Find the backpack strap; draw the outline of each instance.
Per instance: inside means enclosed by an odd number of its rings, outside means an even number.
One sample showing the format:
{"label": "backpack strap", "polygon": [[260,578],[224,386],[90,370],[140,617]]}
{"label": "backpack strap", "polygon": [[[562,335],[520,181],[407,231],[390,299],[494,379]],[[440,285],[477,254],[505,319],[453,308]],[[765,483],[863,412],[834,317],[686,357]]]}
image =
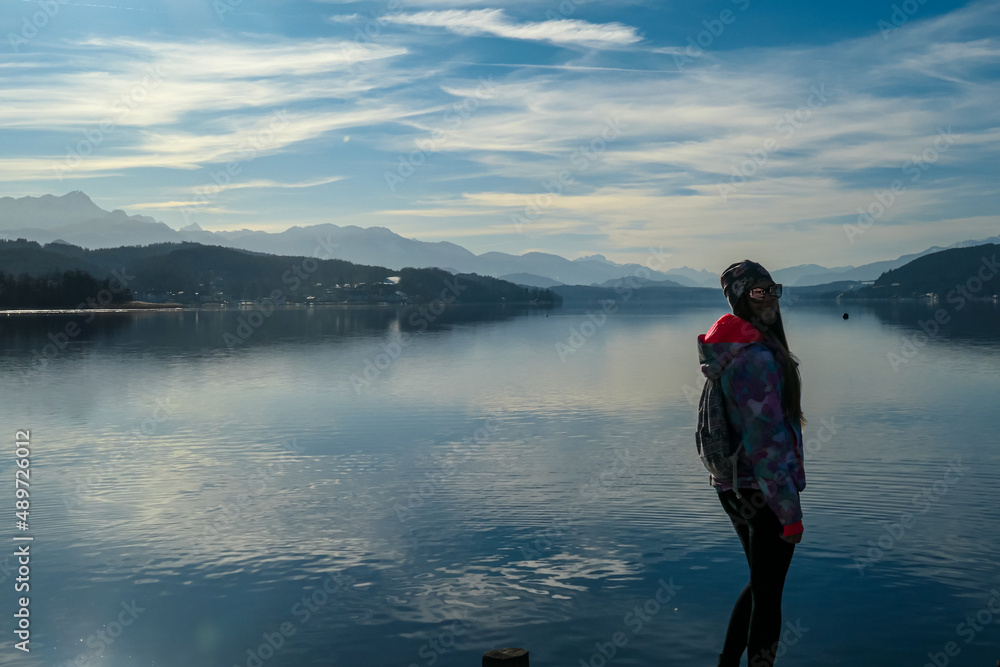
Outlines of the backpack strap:
{"label": "backpack strap", "polygon": [[743,499],[738,489],[737,461],[738,457],[738,450],[732,455],[732,472],[733,470],[732,481],[733,489],[738,499]]}

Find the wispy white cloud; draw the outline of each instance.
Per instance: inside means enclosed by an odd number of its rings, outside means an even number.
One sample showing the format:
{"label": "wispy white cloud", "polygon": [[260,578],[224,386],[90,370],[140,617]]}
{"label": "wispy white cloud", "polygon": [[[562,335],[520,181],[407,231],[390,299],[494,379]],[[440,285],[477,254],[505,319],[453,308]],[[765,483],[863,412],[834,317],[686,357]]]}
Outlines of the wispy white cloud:
{"label": "wispy white cloud", "polygon": [[444,217],[462,217],[472,215],[490,215],[494,213],[496,209],[471,210],[467,208],[456,208],[438,207],[436,208],[391,209],[372,211],[376,215],[406,216],[417,217],[429,217],[433,218]]}
{"label": "wispy white cloud", "polygon": [[[651,43],[626,23],[591,23],[574,18],[530,21],[477,2],[417,0],[403,13],[381,15],[384,29],[369,41],[348,38],[303,40],[236,34],[208,41],[104,37],[67,45],[65,59],[27,53],[0,78],[0,130],[17,136],[0,158],[0,180],[50,179],[65,151],[110,118],[115,127],[72,172],[72,178],[111,177],[123,185],[170,168],[173,186],[154,185],[166,220],[209,181],[209,169],[247,157],[248,144],[280,109],[288,118],[253,154],[263,159],[232,182],[215,211],[256,214],[255,190],[274,188],[266,199],[293,198],[303,220],[322,217],[329,207],[304,205],[338,191],[338,223],[387,224],[416,236],[513,238],[555,246],[580,235],[607,240],[601,252],[653,244],[698,247],[711,235],[755,245],[759,233],[781,228],[783,242],[799,241],[809,247],[847,243],[839,226],[900,173],[900,165],[932,144],[939,127],[951,127],[956,141],[865,236],[865,246],[904,221],[916,238],[942,219],[985,225],[981,202],[995,196],[988,169],[1000,156],[1000,114],[995,86],[1000,47],[989,31],[1000,26],[1000,5],[985,1],[927,20],[917,16],[884,39],[873,26],[870,35],[833,44],[784,48],[708,49],[678,72],[672,57],[682,47]],[[440,57],[440,30],[402,30],[398,26],[438,28],[459,36],[491,36],[571,47],[542,62],[511,63],[509,53],[490,53],[506,63],[476,61],[475,45],[462,44],[455,60]],[[573,178],[521,235],[508,222],[565,170]],[[765,158],[726,200],[719,197],[718,186],[762,150]],[[159,67],[160,81],[123,115],[120,105],[149,74]],[[402,164],[415,173],[391,193],[383,174]],[[260,211],[259,220],[198,221],[206,226],[264,224],[274,211]],[[338,178],[323,174],[352,174],[351,188],[308,188]],[[492,94],[477,97],[478,79],[494,74]],[[608,121],[617,118],[622,132],[611,140],[601,138]],[[351,34],[354,28],[333,22],[321,26],[335,34]],[[127,201],[152,202],[153,194],[129,194]],[[827,99],[815,108],[815,89],[824,91]],[[346,23],[370,19],[356,14],[340,18]]]}
{"label": "wispy white cloud", "polygon": [[92,39],[80,45],[88,50],[74,62],[76,71],[47,70],[0,80],[0,94],[6,101],[0,108],[0,128],[51,131],[55,139],[44,153],[0,158],[0,180],[45,180],[57,175],[84,178],[144,167],[195,169],[214,162],[240,160],[281,151],[290,146],[336,130],[398,120],[414,114],[427,113],[426,105],[403,107],[381,91],[415,79],[411,73],[387,69],[386,62],[407,52],[403,47],[337,41],[232,43],[217,41],[189,43],[116,39]]}
{"label": "wispy white cloud", "polygon": [[344,180],[346,176],[335,176],[331,177],[295,182],[282,182],[266,179],[261,179],[234,183],[226,189],[235,189],[256,188],[260,189],[267,188],[294,189],[309,188],[332,183]]}
{"label": "wispy white cloud", "polygon": [[[230,110],[245,111],[310,100],[354,100],[377,84],[389,86],[402,80],[376,63],[406,54],[406,48],[323,40],[301,43],[234,43],[215,41],[191,43],[113,39],[93,39],[79,46],[102,53],[79,57],[76,71],[61,71],[44,74],[34,73],[0,83],[4,104],[0,106],[0,127],[57,129],[100,123],[134,126],[150,126],[174,123],[190,113],[202,114]],[[367,67],[351,74],[351,67],[360,63]],[[385,76],[377,83],[371,80],[377,74]]]}
{"label": "wispy white cloud", "polygon": [[151,210],[160,210],[183,209],[208,205],[208,201],[168,201],[164,202],[152,202],[132,203],[122,208],[126,209]]}
{"label": "wispy white cloud", "polygon": [[576,19],[555,19],[539,22],[515,22],[509,19],[502,9],[455,9],[447,10],[388,15],[385,20],[406,25],[443,28],[460,35],[490,35],[511,39],[541,41],[563,46],[614,47],[626,47],[642,40],[634,28],[617,22],[596,24]]}
{"label": "wispy white cloud", "polygon": [[[626,78],[596,71],[588,77],[530,74],[530,66],[499,80],[494,96],[435,145],[435,151],[462,158],[464,173],[442,175],[439,185],[451,179],[503,184],[469,188],[460,196],[426,199],[418,205],[376,212],[393,218],[440,219],[434,229],[460,236],[463,229],[450,221],[483,217],[475,235],[513,236],[511,217],[544,200],[545,204],[519,236],[555,242],[569,232],[604,236],[609,247],[639,247],[667,237],[675,245],[695,248],[714,235],[764,249],[754,235],[781,228],[782,243],[853,250],[841,227],[873,201],[873,193],[906,176],[907,190],[865,238],[865,248],[877,248],[904,223],[917,239],[942,233],[937,220],[962,218],[986,229],[975,203],[996,196],[985,169],[1000,157],[996,128],[1000,121],[992,72],[1000,62],[997,41],[980,37],[985,26],[998,24],[999,6],[982,3],[959,12],[921,22],[884,40],[879,33],[841,43],[791,49],[755,49],[713,54],[672,75],[644,74]],[[397,137],[397,150],[411,148],[413,139],[426,139],[442,125],[432,117],[416,117],[408,121],[416,133]],[[605,121],[617,115],[624,130],[619,138],[597,145],[594,159],[574,161],[599,135]],[[752,166],[750,176],[725,200],[719,190],[744,163]],[[934,159],[917,182],[901,171],[904,163],[928,154]],[[952,141],[942,153],[931,151],[940,130],[950,129]],[[553,196],[546,192],[562,170],[574,179]]]}

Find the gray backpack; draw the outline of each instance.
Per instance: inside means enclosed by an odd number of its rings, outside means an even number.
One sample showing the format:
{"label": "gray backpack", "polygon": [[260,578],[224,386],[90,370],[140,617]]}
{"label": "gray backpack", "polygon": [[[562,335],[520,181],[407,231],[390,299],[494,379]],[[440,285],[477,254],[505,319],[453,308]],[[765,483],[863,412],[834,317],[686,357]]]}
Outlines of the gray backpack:
{"label": "gray backpack", "polygon": [[717,478],[732,475],[732,487],[740,498],[737,482],[737,462],[739,450],[742,444],[739,435],[732,432],[726,415],[725,398],[722,390],[721,369],[714,365],[703,364],[702,368],[706,371],[707,380],[703,388],[699,404],[697,429],[695,434],[698,455],[707,470]]}

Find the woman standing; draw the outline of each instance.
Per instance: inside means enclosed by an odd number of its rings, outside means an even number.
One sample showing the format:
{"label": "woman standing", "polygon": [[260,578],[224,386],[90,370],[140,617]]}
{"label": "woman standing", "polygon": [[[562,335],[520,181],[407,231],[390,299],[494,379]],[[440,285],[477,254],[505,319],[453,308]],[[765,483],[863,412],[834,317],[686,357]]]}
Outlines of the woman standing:
{"label": "woman standing", "polygon": [[789,351],[778,304],[782,286],[775,284],[763,265],[748,260],[730,265],[721,276],[722,287],[734,313],[722,316],[705,334],[698,337],[705,375],[720,373],[728,424],[741,442],[737,463],[737,490],[733,490],[732,478],[709,478],[738,535],[750,567],[750,581],[735,602],[718,667],[738,667],[743,651],[747,650],[749,667],[771,667],[775,661],[781,629],[781,602],[783,586],[796,543],[800,543],[803,531],[799,492],[805,488],[801,426],[806,422],[801,412],[799,365]]}

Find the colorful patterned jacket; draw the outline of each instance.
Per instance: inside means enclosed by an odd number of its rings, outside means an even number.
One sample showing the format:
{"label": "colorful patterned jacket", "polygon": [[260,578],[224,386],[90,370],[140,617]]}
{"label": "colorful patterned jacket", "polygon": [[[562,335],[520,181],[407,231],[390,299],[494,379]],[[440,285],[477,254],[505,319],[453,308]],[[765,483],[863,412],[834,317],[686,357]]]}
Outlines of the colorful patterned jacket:
{"label": "colorful patterned jacket", "polygon": [[[784,380],[782,368],[771,349],[763,343],[761,334],[751,323],[732,314],[725,314],[705,334],[698,336],[702,372],[709,378],[721,377],[723,393],[726,398],[727,417],[734,433],[740,435],[742,443],[737,462],[738,487],[760,489],[766,501],[784,527],[784,535],[790,535],[802,532],[802,516],[799,494],[805,487],[803,460],[803,441],[800,424],[786,418],[781,403]],[[711,476],[710,483],[720,491],[732,488],[731,480]]]}

